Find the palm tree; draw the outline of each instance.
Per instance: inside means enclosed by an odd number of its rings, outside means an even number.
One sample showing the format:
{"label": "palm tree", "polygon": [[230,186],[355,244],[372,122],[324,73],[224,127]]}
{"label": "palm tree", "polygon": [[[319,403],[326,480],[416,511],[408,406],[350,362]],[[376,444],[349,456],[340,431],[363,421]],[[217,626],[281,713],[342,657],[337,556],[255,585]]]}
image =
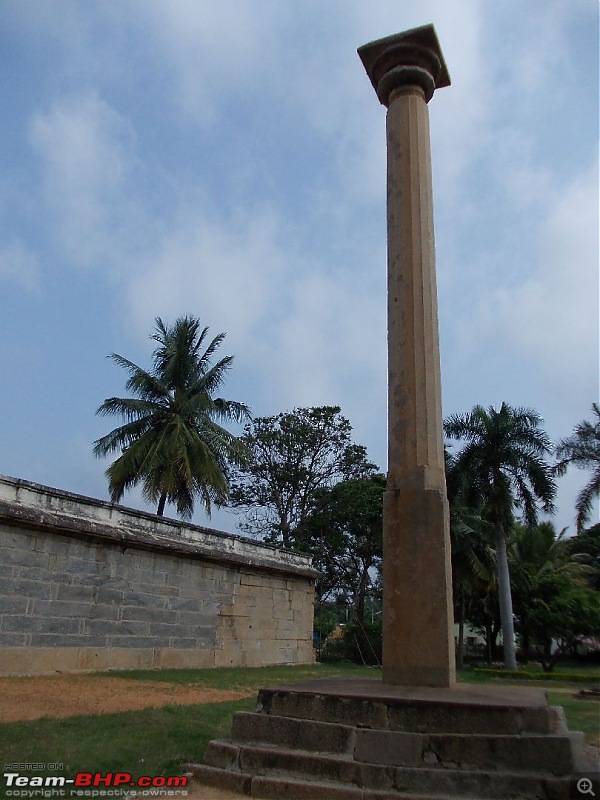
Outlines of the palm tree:
{"label": "palm tree", "polygon": [[[560,630],[562,619],[556,620],[548,606],[548,600],[559,598],[557,605],[563,606],[563,618],[568,619],[568,603],[560,595],[560,588],[564,587],[568,591],[577,586],[585,586],[594,569],[586,555],[572,552],[566,537],[567,527],[557,534],[553,524],[546,521],[532,529],[515,523],[508,542],[508,548],[516,607],[521,635],[521,648],[524,662],[528,660],[532,638],[542,645],[542,652],[539,656],[544,670],[549,671],[563,652],[560,646],[552,653],[553,640],[564,638],[564,632]],[[566,626],[570,634],[575,634],[572,618]]]}
{"label": "palm tree", "polygon": [[445,449],[445,462],[447,493],[450,513],[450,529],[453,594],[455,610],[455,620],[458,625],[458,636],[456,650],[456,668],[462,670],[464,657],[464,629],[469,609],[475,599],[496,589],[496,568],[495,553],[490,543],[490,524],[482,519],[480,512],[476,509],[470,509],[464,503],[465,476],[457,471],[456,457]]}
{"label": "palm tree", "polygon": [[591,478],[579,493],[576,500],[577,522],[577,531],[581,532],[589,520],[591,513],[594,498],[600,496],[600,406],[596,403],[592,403],[592,411],[596,418],[594,423],[585,420],[576,425],[571,436],[560,441],[556,447],[555,454],[560,460],[555,469],[557,475],[563,475],[570,463],[580,468],[593,470]]}
{"label": "palm tree", "polygon": [[141,482],[146,502],[158,503],[157,515],[163,515],[166,502],[175,504],[179,515],[187,520],[192,516],[195,499],[199,497],[210,516],[212,502],[221,506],[228,497],[228,463],[243,464],[246,451],[238,439],[218,423],[232,421],[240,422],[250,415],[245,404],[214,397],[233,361],[233,356],[226,356],[213,365],[210,361],[226,335],[221,333],[207,344],[208,327],[201,329],[199,320],[187,315],[178,319],[171,328],[157,317],[155,331],[151,338],[159,344],[154,351],[151,371],[146,371],[127,359],[115,353],[108,356],[130,374],[125,388],[135,396],[131,398],[107,398],[96,412],[104,416],[120,415],[126,422],[94,443],[94,454],[100,458],[117,451],[122,454],[106,470],[112,502],[118,502],[126,491]]}
{"label": "palm tree", "polygon": [[446,435],[453,439],[466,440],[465,446],[456,456],[456,469],[465,476],[465,496],[467,505],[472,508],[482,508],[482,516],[494,526],[497,562],[499,599],[504,651],[505,669],[516,670],[516,661],[512,604],[506,541],[506,537],[514,518],[514,508],[520,509],[525,523],[533,527],[537,522],[537,504],[540,500],[544,510],[551,513],[556,487],[544,457],[551,452],[550,440],[540,427],[541,419],[534,410],[513,407],[503,402],[499,411],[476,406],[469,413],[450,416],[444,423]]}

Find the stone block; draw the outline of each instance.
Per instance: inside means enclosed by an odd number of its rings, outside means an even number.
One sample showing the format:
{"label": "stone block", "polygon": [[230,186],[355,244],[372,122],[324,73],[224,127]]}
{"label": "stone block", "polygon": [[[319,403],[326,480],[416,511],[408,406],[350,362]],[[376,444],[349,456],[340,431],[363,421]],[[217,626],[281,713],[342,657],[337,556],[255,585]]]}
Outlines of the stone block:
{"label": "stone block", "polygon": [[94,633],[105,634],[110,636],[123,635],[135,636],[136,635],[147,635],[149,630],[149,623],[141,621],[129,620],[122,621],[118,620],[117,621],[101,619],[84,620],[84,629],[83,633]]}
{"label": "stone block", "polygon": [[45,633],[31,633],[31,647],[52,648],[77,647],[79,643],[79,638],[77,634]]}
{"label": "stone block", "polygon": [[79,608],[83,616],[84,613],[87,619],[117,620],[121,612],[119,605],[99,604],[87,604],[84,609]]}
{"label": "stone block", "polygon": [[90,603],[95,600],[97,590],[95,586],[81,585],[58,585],[56,592],[56,600],[63,600],[76,601],[86,603]]}
{"label": "stone block", "polygon": [[570,738],[566,736],[540,735],[495,736],[477,734],[479,735],[431,735],[425,738],[424,754],[435,758],[430,762],[445,767],[455,768],[465,765],[475,765],[481,769],[498,769],[505,768],[517,772],[542,771],[550,765],[553,773],[557,775],[565,775],[574,772]]}
{"label": "stone block", "polygon": [[420,734],[361,729],[356,733],[356,744],[353,757],[358,761],[376,764],[385,764],[399,766],[419,766],[422,762],[424,737]]}
{"label": "stone block", "polygon": [[27,634],[16,632],[0,632],[0,648],[19,647],[25,646],[27,642]]}
{"label": "stone block", "polygon": [[68,619],[56,617],[35,617],[22,615],[24,616],[7,616],[2,619],[3,630],[9,631],[69,634],[78,634],[80,627],[80,619]]}
{"label": "stone block", "polygon": [[232,724],[232,739],[236,742],[261,742],[286,747],[296,747],[303,750],[329,753],[350,754],[354,745],[355,728],[348,726],[336,725],[310,720],[304,720],[282,717],[275,718],[268,715],[249,712],[237,712],[234,716]]}
{"label": "stone block", "polygon": [[212,786],[217,788],[221,791],[236,793],[240,795],[251,795],[251,776],[238,772],[231,772],[207,766],[207,765],[194,764],[189,766],[190,770],[203,786]]}
{"label": "stone block", "polygon": [[155,659],[154,666],[158,669],[164,669],[177,668],[182,669],[197,668],[197,669],[215,667],[213,651],[201,649],[177,649],[163,648],[155,650]]}
{"label": "stone block", "polygon": [[10,564],[0,563],[0,578],[5,579],[18,576],[19,568]]}
{"label": "stone block", "polygon": [[15,576],[21,579],[46,582],[51,582],[57,578],[47,566],[42,567],[32,566],[20,566],[18,567],[14,567],[15,573],[14,571]]}
{"label": "stone block", "polygon": [[103,586],[97,588],[97,602],[100,604],[116,604],[123,605],[123,591],[119,589],[116,589]]}
{"label": "stone block", "polygon": [[1,555],[1,559],[4,564],[13,564],[22,567],[29,567],[48,568],[49,558],[47,552],[38,552],[27,549],[15,548],[2,548]]}
{"label": "stone block", "polygon": [[387,709],[385,704],[366,699],[330,696],[307,692],[286,691],[285,689],[261,689],[258,698],[259,704],[263,706],[266,713],[282,716],[289,716],[304,719],[315,719],[328,722],[351,725],[363,728],[387,728]]}
{"label": "stone block", "polygon": [[4,580],[2,588],[5,594],[24,596],[29,598],[44,599],[49,600],[51,595],[51,584],[47,582],[25,580],[12,578]]}
{"label": "stone block", "polygon": [[169,639],[168,646],[175,649],[192,649],[197,647],[202,648],[206,648],[212,645],[207,641],[198,642],[197,638],[191,637],[182,637],[174,636]]}
{"label": "stone block", "polygon": [[11,614],[22,614],[26,612],[28,600],[23,596],[9,596],[0,594],[0,615]]}
{"label": "stone block", "polygon": [[122,610],[122,620],[131,620],[146,621],[154,623],[168,623],[172,626],[176,621],[176,612],[160,608],[145,607],[125,606]]}
{"label": "stone block", "polygon": [[123,592],[123,604],[126,606],[140,606],[160,608],[164,608],[165,604],[165,600],[163,596],[159,596],[149,593],[131,590]]}
{"label": "stone block", "polygon": [[167,637],[181,635],[183,631],[182,627],[172,622],[150,622],[147,633],[151,636],[163,636]]}
{"label": "stone block", "polygon": [[207,746],[204,756],[204,762],[211,767],[222,769],[239,769],[238,762],[240,747],[230,742],[222,740],[211,740]]}
{"label": "stone block", "polygon": [[108,647],[104,649],[82,649],[77,652],[76,669],[95,670],[144,669],[152,669],[154,665],[154,651],[150,649],[124,649],[116,647]]}
{"label": "stone block", "polygon": [[77,645],[81,648],[104,648],[108,646],[108,637],[103,634],[88,634],[86,635],[82,635],[77,638]]}
{"label": "stone block", "polygon": [[205,602],[197,598],[192,598],[170,597],[167,604],[167,608],[176,611],[201,612]]}
{"label": "stone block", "polygon": [[[32,603],[32,616],[47,616],[67,618],[72,617],[79,619],[83,616],[82,604],[77,602],[72,602],[52,600],[34,600]],[[91,604],[85,604],[86,615],[95,607]]]}
{"label": "stone block", "polygon": [[216,615],[204,612],[200,613],[189,612],[183,611],[179,611],[177,614],[177,622],[182,625],[189,626],[203,626],[201,627],[211,626],[214,628],[217,620]]}
{"label": "stone block", "polygon": [[77,648],[33,647],[26,648],[14,647],[6,647],[0,651],[0,675],[24,675],[51,674],[57,671],[69,671],[77,669]]}
{"label": "stone block", "polygon": [[[331,783],[325,783],[312,780],[296,780],[280,777],[258,775],[252,778],[251,787],[252,795],[267,800],[278,800],[282,798],[289,800],[366,800],[363,789],[357,787],[343,786],[337,786]],[[387,800],[379,794],[378,800]],[[396,795],[395,800],[399,800]]]}
{"label": "stone block", "polygon": [[112,648],[123,649],[143,649],[161,647],[169,647],[170,637],[165,635],[161,636],[126,635],[122,635],[107,635],[107,646]]}
{"label": "stone block", "polygon": [[99,564],[94,560],[81,558],[70,558],[64,553],[65,558],[60,558],[57,564],[57,570],[65,574],[90,575],[98,574],[98,572],[103,571],[103,565]]}

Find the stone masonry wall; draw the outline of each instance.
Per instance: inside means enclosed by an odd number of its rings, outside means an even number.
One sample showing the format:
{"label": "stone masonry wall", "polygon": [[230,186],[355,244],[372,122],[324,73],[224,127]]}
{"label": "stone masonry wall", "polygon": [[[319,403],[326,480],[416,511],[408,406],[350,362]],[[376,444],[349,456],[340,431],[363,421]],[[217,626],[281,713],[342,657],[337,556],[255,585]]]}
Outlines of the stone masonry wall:
{"label": "stone masonry wall", "polygon": [[246,666],[312,661],[313,570],[307,558],[235,536],[150,515],[10,478],[0,478],[0,674],[39,674],[62,670],[67,671],[135,668]]}

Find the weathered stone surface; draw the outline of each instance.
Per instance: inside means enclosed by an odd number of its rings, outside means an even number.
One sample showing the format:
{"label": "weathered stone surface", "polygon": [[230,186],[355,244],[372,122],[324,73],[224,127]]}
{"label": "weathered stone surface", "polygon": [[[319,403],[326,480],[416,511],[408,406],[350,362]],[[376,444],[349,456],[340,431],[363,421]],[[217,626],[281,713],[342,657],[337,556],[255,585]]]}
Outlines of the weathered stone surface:
{"label": "weathered stone surface", "polygon": [[[584,737],[567,733],[561,718],[548,706],[544,691],[535,689],[466,685],[449,688],[401,687],[376,681],[328,679],[260,690],[258,712],[236,714],[230,740],[211,741],[204,756],[215,782],[220,773],[242,773],[249,782],[249,795],[287,798],[340,797],[355,797],[361,800],[452,800],[508,800],[568,800],[571,774],[583,771]],[[401,720],[400,710],[411,711],[406,717],[413,730],[393,729]],[[469,732],[471,719],[477,729],[484,714],[487,718],[487,733]],[[588,762],[587,772],[598,768],[597,762]],[[339,723],[340,717],[355,723]]]}
{"label": "weathered stone surface", "polygon": [[0,478],[0,561],[9,566],[0,584],[0,674],[44,673],[56,670],[228,666],[259,666],[278,663],[312,663],[312,579],[316,573],[310,567],[310,559],[298,554],[281,554],[280,550],[224,534],[167,520],[163,523],[149,515],[9,478]]}
{"label": "weathered stone surface", "polygon": [[383,666],[385,683],[402,685],[451,686],[455,680],[448,509],[445,486],[432,189],[428,104],[436,88],[449,85],[449,77],[433,26],[425,26],[369,43],[358,51],[380,101],[387,106],[388,331],[388,481],[384,501],[383,616]]}
{"label": "weathered stone surface", "polygon": [[353,751],[356,737],[355,728],[351,726],[334,725],[318,721],[297,719],[289,717],[274,717],[264,714],[245,712],[239,712],[234,715],[232,726],[232,738],[237,742],[255,741],[275,744],[285,747],[295,747],[305,750],[315,750],[321,753],[331,753],[348,754]]}

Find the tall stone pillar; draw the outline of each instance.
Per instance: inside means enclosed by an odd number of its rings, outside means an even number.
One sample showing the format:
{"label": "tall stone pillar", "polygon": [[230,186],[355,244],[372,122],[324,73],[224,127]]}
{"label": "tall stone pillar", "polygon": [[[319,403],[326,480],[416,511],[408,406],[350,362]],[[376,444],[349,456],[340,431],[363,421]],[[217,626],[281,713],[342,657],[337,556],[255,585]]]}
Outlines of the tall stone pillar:
{"label": "tall stone pillar", "polygon": [[384,501],[383,681],[388,684],[445,687],[455,683],[453,617],[448,509],[445,484],[438,329],[428,103],[436,89],[451,84],[434,28],[429,25],[369,43],[357,51],[381,103],[387,107],[388,314],[388,483]]}

